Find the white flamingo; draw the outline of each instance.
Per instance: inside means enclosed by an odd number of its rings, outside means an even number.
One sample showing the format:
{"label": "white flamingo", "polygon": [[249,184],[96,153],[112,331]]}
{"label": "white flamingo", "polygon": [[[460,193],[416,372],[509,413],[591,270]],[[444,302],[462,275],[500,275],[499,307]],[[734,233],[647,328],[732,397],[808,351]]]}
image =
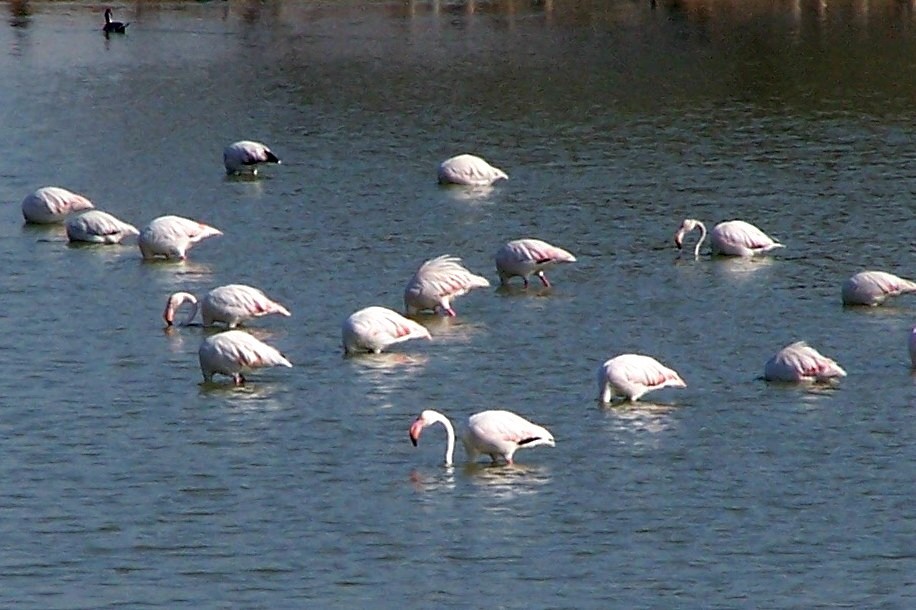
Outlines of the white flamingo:
{"label": "white flamingo", "polygon": [[130,24],[125,22],[114,21],[112,17],[113,14],[111,8],[106,8],[104,12],[105,23],[103,27],[104,34],[115,33],[122,34],[126,33],[126,27]]}
{"label": "white flamingo", "polygon": [[139,234],[139,230],[134,226],[124,222],[110,214],[99,210],[90,210],[67,219],[65,226],[68,239],[72,242],[85,242],[103,244],[117,244],[127,237]]}
{"label": "white flamingo", "polygon": [[[775,241],[756,226],[741,220],[733,220],[720,223],[715,226],[710,234],[710,240],[712,253],[731,256],[752,256],[768,252],[774,249],[783,248],[783,244]],[[701,246],[707,235],[706,227],[701,221],[694,219],[685,219],[675,235],[674,240],[678,249],[682,249],[684,236],[698,227],[701,231],[701,235],[694,249],[694,256],[698,257]]]}
{"label": "white flamingo", "polygon": [[539,239],[519,239],[507,243],[498,250],[495,256],[497,271],[502,285],[507,284],[512,276],[519,276],[523,278],[524,286],[528,286],[528,278],[533,274],[537,276],[545,287],[550,287],[550,283],[547,279],[544,271],[552,265],[557,263],[576,262],[576,258],[569,252]]}
{"label": "white flamingo", "polygon": [[914,327],[911,332],[909,339],[909,352],[912,366],[916,369],[916,327]]}
{"label": "white flamingo", "polygon": [[404,299],[408,315],[412,315],[424,310],[440,311],[449,316],[456,315],[450,304],[451,300],[463,295],[475,288],[489,287],[490,283],[486,278],[473,274],[461,264],[461,258],[444,255],[427,261],[421,266],[408,283],[405,289]]}
{"label": "white flamingo", "polygon": [[290,312],[282,305],[269,298],[263,291],[247,285],[239,284],[231,284],[217,287],[211,290],[205,295],[200,303],[194,295],[187,292],[176,292],[169,296],[163,315],[163,318],[168,326],[174,325],[176,311],[185,303],[191,303],[191,310],[185,319],[178,324],[184,326],[191,325],[200,309],[203,326],[212,326],[216,321],[225,324],[231,329],[250,319],[275,314],[290,316]]}
{"label": "white flamingo", "polygon": [[480,157],[468,154],[462,154],[443,161],[438,168],[438,183],[443,184],[454,184],[472,186],[488,186],[501,179],[508,180],[508,176],[504,171],[492,166]]}
{"label": "white flamingo", "polygon": [[766,380],[773,381],[797,382],[814,381],[826,381],[831,379],[845,377],[846,373],[835,361],[823,355],[803,341],[798,341],[783,348],[766,362],[764,376]]}
{"label": "white flamingo", "polygon": [[224,149],[223,158],[227,174],[235,174],[246,173],[257,174],[258,164],[270,163],[281,164],[280,159],[265,145],[259,142],[243,140],[231,144]]}
{"label": "white flamingo", "polygon": [[206,238],[223,234],[220,230],[208,225],[189,219],[177,216],[169,215],[156,218],[140,232],[138,244],[144,259],[151,259],[157,256],[185,259],[187,251],[196,243]]}
{"label": "white flamingo", "polygon": [[345,353],[370,352],[378,354],[391,345],[414,339],[424,338],[431,339],[429,331],[422,325],[388,308],[377,306],[372,306],[360,310],[350,315],[342,324],[342,337]]}
{"label": "white flamingo", "polygon": [[649,356],[637,354],[622,354],[608,360],[598,369],[599,400],[606,404],[611,402],[615,393],[624,395],[632,402],[636,402],[639,398],[648,392],[666,387],[672,387],[683,388],[687,385],[677,372],[663,365],[655,359]]}
{"label": "white flamingo", "polygon": [[63,222],[71,214],[79,211],[93,209],[94,207],[91,201],[83,196],[62,188],[50,186],[40,188],[25,197],[21,205],[21,211],[26,222],[37,224],[50,224]]}
{"label": "white flamingo", "polygon": [[[520,448],[545,445],[553,447],[555,443],[553,436],[547,429],[535,424],[512,412],[503,410],[488,410],[469,416],[467,427],[462,439],[470,461],[476,461],[481,454],[489,455],[494,463],[501,457],[508,464],[513,464],[514,453]],[[445,428],[447,435],[447,443],[445,455],[445,465],[452,466],[455,441],[454,427],[446,416],[436,410],[423,410],[409,428],[409,436],[415,447],[424,428],[440,422]]]}
{"label": "white flamingo", "polygon": [[236,385],[242,385],[245,381],[244,373],[255,369],[276,366],[292,367],[291,363],[277,350],[244,331],[236,330],[230,330],[206,337],[203,341],[198,352],[200,366],[205,382],[211,382],[215,373],[231,377]]}
{"label": "white flamingo", "polygon": [[842,299],[844,305],[856,305],[877,306],[884,302],[886,298],[902,294],[916,292],[916,282],[882,271],[864,271],[856,274],[846,280],[842,286]]}

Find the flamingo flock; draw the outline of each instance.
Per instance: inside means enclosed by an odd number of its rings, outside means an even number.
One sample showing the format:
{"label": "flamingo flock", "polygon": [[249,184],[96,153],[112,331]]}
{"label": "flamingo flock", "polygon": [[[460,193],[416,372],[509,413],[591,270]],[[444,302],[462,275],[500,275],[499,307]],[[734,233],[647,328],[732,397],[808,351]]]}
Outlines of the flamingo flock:
{"label": "flamingo flock", "polygon": [[[215,287],[200,298],[183,290],[169,295],[162,316],[168,328],[191,326],[200,314],[201,326],[223,325],[226,329],[203,338],[197,354],[204,383],[212,383],[216,375],[228,376],[236,386],[246,383],[245,375],[262,368],[294,366],[281,352],[238,327],[269,314],[290,317],[292,312],[257,288],[240,283]],[[403,298],[406,315],[376,304],[353,312],[341,325],[342,344],[345,355],[377,354],[413,339],[434,339],[419,315],[457,316],[452,302],[472,290],[490,287],[490,280],[467,269],[460,258],[446,254],[425,260],[406,284]],[[27,195],[20,206],[26,223],[40,224],[64,223],[69,241],[113,245],[135,236],[143,259],[185,260],[192,246],[208,238],[224,235],[220,229],[176,214],[157,217],[140,230],[110,214],[97,209],[87,197],[50,185]],[[522,448],[556,445],[550,431],[511,411],[496,408],[470,415],[461,436],[469,462],[486,455],[495,463],[513,464],[515,453]],[[612,405],[616,395],[631,403],[640,400],[645,394],[665,388],[687,388],[687,384],[678,372],[646,354],[625,353],[611,357],[598,367],[598,402]],[[501,287],[520,276],[526,290],[533,275],[547,289],[552,287],[544,272],[549,268],[578,261],[571,252],[537,238],[520,238],[505,243],[493,256]],[[841,366],[801,340],[780,349],[764,364],[764,380],[794,383],[831,383],[848,375]],[[747,257],[762,255],[786,247],[752,224],[738,219],[717,223],[709,234],[712,255]],[[882,271],[863,271],[852,276],[841,285],[843,306],[878,306],[890,297],[916,292],[916,282]],[[442,162],[437,170],[438,183],[470,187],[489,186],[509,175],[477,156],[462,154]],[[281,161],[265,144],[244,139],[226,147],[222,156],[227,175],[256,175],[259,165]],[[440,423],[446,431],[445,465],[453,465],[456,433],[450,419],[438,410],[424,409],[408,428],[409,438],[416,447],[423,429]],[[707,236],[706,225],[697,219],[684,219],[673,237],[676,247],[683,251],[685,237],[694,230],[701,232],[692,252],[697,259]],[[907,340],[911,363],[916,369],[916,327]],[[107,10],[106,31],[119,32]],[[175,317],[186,304],[189,312],[179,321]]]}

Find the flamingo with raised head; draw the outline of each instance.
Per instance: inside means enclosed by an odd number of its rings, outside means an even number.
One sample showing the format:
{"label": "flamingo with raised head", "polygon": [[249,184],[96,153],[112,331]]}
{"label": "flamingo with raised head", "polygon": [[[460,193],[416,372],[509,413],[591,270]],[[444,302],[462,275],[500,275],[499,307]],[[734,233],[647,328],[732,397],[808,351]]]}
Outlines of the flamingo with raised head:
{"label": "flamingo with raised head", "polygon": [[490,283],[486,278],[473,274],[461,264],[461,259],[447,254],[424,262],[405,287],[404,300],[408,315],[413,315],[425,310],[430,310],[452,316],[456,315],[450,303],[454,299],[467,293],[474,288],[488,287]]}
{"label": "flamingo with raised head", "polygon": [[615,393],[625,396],[632,402],[636,402],[641,397],[648,392],[667,387],[685,388],[686,384],[677,372],[663,365],[655,359],[649,356],[638,354],[622,354],[606,361],[598,370],[599,400],[606,404],[611,402]]}
{"label": "flamingo with raised head", "polygon": [[371,352],[376,354],[380,353],[391,345],[414,339],[424,338],[431,339],[429,331],[422,325],[388,308],[377,306],[371,306],[353,313],[342,323],[342,336],[343,346],[346,353]]}
{"label": "flamingo with raised head", "polygon": [[510,278],[516,276],[522,277],[526,288],[529,283],[528,279],[532,274],[537,276],[545,287],[551,286],[544,273],[547,268],[555,264],[576,262],[576,258],[570,252],[541,240],[528,238],[510,241],[499,249],[495,256],[497,271],[502,285],[508,284]]}
{"label": "flamingo with raised head", "polygon": [[916,282],[882,271],[862,271],[847,279],[842,286],[842,300],[844,305],[853,305],[876,306],[881,304],[889,297],[916,292]]}
{"label": "flamingo with raised head", "polygon": [[275,348],[262,342],[246,332],[238,330],[230,330],[206,337],[201,344],[198,353],[200,366],[205,382],[211,382],[216,373],[231,377],[236,385],[242,385],[245,381],[244,373],[255,369],[276,366],[293,367],[289,360]]}
{"label": "flamingo with raised head", "polygon": [[263,291],[247,285],[239,284],[231,284],[217,287],[209,291],[200,302],[193,294],[186,292],[176,292],[169,296],[163,315],[163,319],[169,327],[175,323],[175,314],[184,303],[191,303],[191,308],[186,318],[178,324],[185,326],[192,324],[200,310],[203,326],[211,326],[218,322],[225,324],[231,329],[250,319],[275,314],[289,317],[291,315],[287,308],[268,297]]}
{"label": "flamingo with raised head", "polygon": [[224,235],[221,231],[211,226],[190,219],[172,215],[157,217],[140,232],[138,243],[143,259],[151,259],[157,256],[162,256],[168,259],[172,258],[185,259],[187,252],[192,246],[200,241],[209,237]]}
{"label": "flamingo with raised head", "polygon": [[70,242],[83,242],[101,244],[117,244],[127,237],[138,235],[140,230],[108,213],[98,210],[90,210],[68,218],[65,224],[66,232]]}
{"label": "flamingo with raised head", "polygon": [[[712,253],[722,255],[747,257],[765,253],[786,246],[774,240],[755,225],[739,220],[732,220],[717,224],[709,235]],[[707,235],[706,227],[701,221],[694,219],[685,219],[676,233],[674,239],[677,248],[682,250],[684,236],[695,229],[699,228],[701,233],[700,237],[694,249],[694,256],[698,257],[702,245]]]}
{"label": "flamingo with raised head", "polygon": [[845,377],[846,373],[835,361],[823,355],[803,341],[798,341],[783,348],[766,362],[764,376],[767,381],[803,382],[815,381],[820,382]]}
{"label": "flamingo with raised head", "polygon": [[126,33],[126,27],[130,24],[113,20],[113,13],[110,8],[106,8],[104,12],[105,23],[103,27],[103,30],[106,35],[112,33],[122,34]]}
{"label": "flamingo with raised head", "polygon": [[268,163],[281,164],[280,160],[266,145],[259,142],[245,140],[232,143],[224,149],[223,158],[226,171],[229,175],[235,174],[248,173],[256,175],[259,165]]}
{"label": "flamingo with raised head", "polygon": [[462,154],[450,158],[444,161],[439,165],[437,175],[439,184],[453,184],[471,186],[488,186],[499,180],[508,180],[508,175],[502,170],[492,166],[482,158],[468,154]]}
{"label": "flamingo with raised head", "polygon": [[[513,464],[514,453],[520,448],[546,445],[551,447],[555,446],[554,438],[546,428],[535,424],[512,412],[504,410],[488,410],[473,415],[468,419],[467,428],[462,438],[469,461],[476,461],[481,454],[489,455],[494,463],[501,457],[508,464]],[[447,442],[445,454],[445,465],[452,466],[455,441],[455,431],[449,419],[440,412],[428,409],[423,411],[410,426],[409,435],[413,445],[417,446],[419,438],[424,428],[439,422],[446,428]]]}
{"label": "flamingo with raised head", "polygon": [[21,204],[21,211],[26,222],[36,224],[51,224],[63,222],[70,214],[85,210],[93,209],[94,205],[88,198],[59,187],[48,186],[40,188],[26,196]]}

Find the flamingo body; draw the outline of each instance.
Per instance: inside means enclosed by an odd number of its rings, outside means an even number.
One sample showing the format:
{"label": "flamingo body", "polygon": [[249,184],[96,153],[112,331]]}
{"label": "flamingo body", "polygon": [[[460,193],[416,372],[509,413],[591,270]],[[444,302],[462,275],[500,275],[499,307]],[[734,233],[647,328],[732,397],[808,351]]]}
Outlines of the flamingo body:
{"label": "flamingo body", "polygon": [[205,382],[211,382],[215,373],[231,377],[237,386],[245,382],[244,373],[255,369],[276,366],[292,367],[291,363],[276,349],[262,342],[246,332],[237,330],[230,330],[207,337],[202,343],[198,352],[200,366]]}
{"label": "flamingo body", "polygon": [[444,255],[427,261],[421,266],[408,283],[405,289],[404,299],[408,315],[412,315],[424,310],[440,311],[450,316],[456,315],[450,304],[452,300],[467,293],[472,289],[490,286],[488,279],[472,273],[461,264],[461,258]]}
{"label": "flamingo body", "polygon": [[[462,439],[469,461],[475,461],[480,454],[489,455],[495,464],[500,458],[512,465],[514,453],[521,447],[555,446],[554,438],[546,428],[539,426],[512,412],[503,410],[489,410],[472,415],[469,419],[467,429]],[[446,416],[436,410],[424,410],[410,426],[409,433],[412,443],[416,446],[423,429],[439,422],[445,427],[447,434],[447,444],[445,456],[446,465],[452,465],[455,437],[454,428]]]}
{"label": "flamingo body", "polygon": [[[711,250],[713,254],[748,257],[768,252],[772,250],[785,247],[784,245],[774,240],[755,225],[739,220],[733,220],[720,223],[715,226],[710,234]],[[702,244],[707,234],[705,225],[701,221],[694,219],[685,219],[675,235],[675,243],[678,248],[682,248],[684,235],[699,227],[702,235],[695,246],[694,255],[698,256]]]}
{"label": "flamingo body", "polygon": [[106,8],[104,13],[105,23],[102,30],[107,34],[112,33],[124,34],[129,23],[125,23],[118,21],[114,21],[112,16],[113,14],[111,8]]}
{"label": "flamingo body", "polygon": [[65,225],[68,238],[71,242],[83,242],[103,244],[117,244],[127,237],[139,234],[138,228],[122,221],[110,214],[99,210],[90,210],[81,214],[68,218]]}
{"label": "flamingo body", "polygon": [[188,316],[182,321],[180,325],[190,325],[200,309],[203,326],[211,326],[218,322],[224,324],[231,329],[250,319],[275,314],[290,316],[290,312],[282,305],[269,298],[263,291],[247,285],[239,284],[231,284],[214,288],[205,295],[199,306],[196,296],[186,292],[177,292],[170,295],[163,316],[167,325],[171,326],[174,322],[175,314],[184,303],[190,303],[192,308]]}
{"label": "flamingo body", "polygon": [[345,353],[368,352],[379,353],[391,345],[418,338],[431,339],[429,331],[422,325],[401,315],[393,310],[384,307],[372,306],[360,310],[349,316],[342,325],[342,337]]}
{"label": "flamingo body", "polygon": [[172,258],[185,259],[187,251],[196,243],[208,237],[222,235],[221,231],[211,226],[182,217],[169,215],[156,218],[140,232],[138,244],[144,259],[151,259],[157,256]]}
{"label": "flamingo body", "polygon": [[825,381],[846,376],[846,372],[833,360],[824,356],[803,341],[798,341],[783,348],[766,362],[764,376],[766,380],[773,381],[799,382],[812,381]]}
{"label": "flamingo body", "polygon": [[844,305],[855,305],[876,306],[881,304],[889,297],[907,293],[916,292],[916,282],[882,271],[864,271],[856,274],[846,280],[842,286],[842,299]]}
{"label": "flamingo body", "polygon": [[646,393],[655,390],[666,387],[684,388],[686,384],[676,371],[663,365],[652,357],[638,354],[623,354],[610,359],[601,366],[598,371],[598,380],[601,403],[610,403],[615,393],[621,394],[627,397],[631,402],[635,402]]}
{"label": "flamingo body", "polygon": [[256,175],[259,164],[271,163],[280,164],[280,159],[265,145],[259,142],[245,140],[232,143],[224,149],[223,158],[227,174],[251,173]]}
{"label": "flamingo body", "polygon": [[24,198],[21,205],[21,211],[26,222],[36,224],[50,224],[63,222],[71,213],[95,208],[89,199],[65,189],[58,187],[49,186],[40,188]]}
{"label": "flamingo body", "polygon": [[510,278],[516,276],[522,277],[526,288],[528,284],[528,278],[533,274],[537,276],[545,287],[551,287],[544,272],[550,266],[557,263],[575,262],[576,258],[569,252],[538,239],[520,239],[509,242],[499,249],[495,256],[497,271],[502,285],[507,284]]}
{"label": "flamingo body", "polygon": [[437,175],[439,184],[454,184],[470,186],[488,186],[499,180],[508,180],[508,176],[504,171],[492,166],[480,157],[468,154],[462,154],[443,161],[439,166]]}

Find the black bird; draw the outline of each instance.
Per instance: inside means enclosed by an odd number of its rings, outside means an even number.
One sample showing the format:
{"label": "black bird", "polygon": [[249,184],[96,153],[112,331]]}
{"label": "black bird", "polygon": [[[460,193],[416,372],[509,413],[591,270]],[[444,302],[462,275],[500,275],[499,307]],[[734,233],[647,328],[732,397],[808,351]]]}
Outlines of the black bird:
{"label": "black bird", "polygon": [[126,27],[130,24],[112,20],[112,10],[108,7],[105,11],[105,24],[103,28],[105,34],[113,33],[124,34],[126,31]]}

